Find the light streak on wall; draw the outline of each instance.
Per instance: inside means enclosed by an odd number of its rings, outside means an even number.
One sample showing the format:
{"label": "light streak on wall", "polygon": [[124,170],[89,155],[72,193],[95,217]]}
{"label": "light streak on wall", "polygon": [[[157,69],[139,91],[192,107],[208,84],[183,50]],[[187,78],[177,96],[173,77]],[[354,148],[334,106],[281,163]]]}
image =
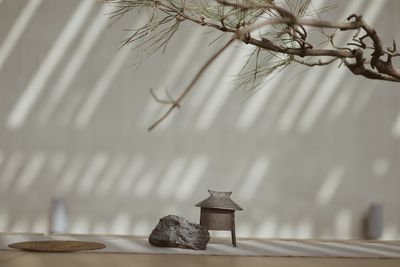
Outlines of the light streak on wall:
{"label": "light streak on wall", "polygon": [[295,230],[291,222],[285,222],[281,224],[279,229],[278,230],[277,236],[281,238],[287,238],[291,236],[294,236],[294,230]]}
{"label": "light streak on wall", "polygon": [[49,93],[50,93],[47,100],[42,109],[38,119],[39,124],[44,124],[48,121],[49,117],[53,114],[54,110],[67,92],[88,56],[98,38],[105,28],[107,22],[104,14],[110,12],[114,9],[108,5],[103,5],[103,8],[99,10],[98,14],[95,17],[86,31],[79,45],[67,64],[61,76],[57,81],[55,85]]}
{"label": "light streak on wall", "polygon": [[256,193],[260,185],[266,177],[267,172],[270,167],[270,159],[266,156],[261,156],[254,160],[250,167],[248,173],[244,176],[247,177],[243,180],[243,184],[240,187],[239,195],[243,201],[247,201],[251,199]]}
{"label": "light streak on wall", "polygon": [[[307,107],[304,113],[299,122],[298,128],[301,133],[305,133],[309,132],[316,122],[318,118],[322,113],[322,111],[326,106],[328,102],[337,88],[343,80],[349,70],[343,69],[338,70],[335,66],[331,68],[328,72],[329,73],[323,81],[323,82],[319,84],[315,94],[312,100]],[[339,74],[333,74],[335,70]],[[335,69],[333,72],[332,70],[333,68]]]}
{"label": "light streak on wall", "polygon": [[396,120],[396,121],[393,126],[392,131],[392,135],[397,138],[400,138],[400,112]]}
{"label": "light streak on wall", "polygon": [[363,109],[365,108],[367,104],[370,99],[372,92],[371,88],[367,88],[363,87],[365,88],[360,88],[356,98],[354,99],[350,112],[353,116],[354,118],[358,118],[362,113]]}
{"label": "light streak on wall", "polygon": [[88,219],[85,217],[80,216],[71,223],[70,232],[73,233],[86,233],[88,232],[90,227],[90,223]]}
{"label": "light streak on wall", "polygon": [[10,225],[10,232],[19,232],[21,233],[30,231],[29,230],[29,219],[26,217],[17,217],[17,219],[11,224]]}
{"label": "light streak on wall", "polygon": [[351,83],[345,88],[341,88],[339,89],[340,91],[332,104],[331,108],[330,108],[328,116],[331,121],[335,121],[341,117],[346,109],[350,104],[351,102],[351,98],[354,93],[355,85],[352,85],[355,83]]}
{"label": "light streak on wall", "polygon": [[243,109],[238,118],[237,125],[238,129],[244,131],[250,129],[253,125],[259,116],[265,106],[267,105],[268,101],[275,90],[279,90],[279,84],[284,77],[284,75],[280,75],[271,80],[266,82],[265,86],[245,100],[244,105],[245,105]]}
{"label": "light streak on wall", "polygon": [[108,155],[104,153],[97,153],[93,158],[91,162],[88,166],[84,174],[82,175],[81,180],[78,186],[77,185],[78,192],[79,194],[84,195],[89,195],[96,183],[96,181],[101,173],[105,169],[109,159]]}
{"label": "light streak on wall", "polygon": [[[125,47],[118,51],[104,71],[100,76],[96,84],[92,90],[91,90],[77,115],[75,122],[75,126],[79,129],[83,128],[89,123],[101,101],[108,91],[112,83],[119,73],[119,71],[129,56],[131,50]],[[142,15],[137,18],[135,22],[132,26],[133,30],[137,28],[145,23],[145,17],[146,16]]]}
{"label": "light streak on wall", "polygon": [[182,201],[190,197],[194,191],[197,185],[200,181],[207,169],[209,164],[209,161],[207,157],[203,155],[199,155],[192,159],[192,160],[189,164],[185,172],[182,177],[184,177],[180,183],[177,187],[175,192],[176,192],[175,196],[178,200]]}
{"label": "light streak on wall", "polygon": [[0,176],[0,192],[3,193],[8,191],[14,178],[17,176],[20,169],[23,163],[24,158],[23,158],[22,154],[18,152],[14,152],[8,156],[7,160],[1,171]]}
{"label": "light streak on wall", "polygon": [[[298,128],[301,133],[308,133],[316,123],[323,110],[333,95],[338,85],[340,85],[343,80],[348,74],[348,70],[344,68],[340,70],[336,68],[332,67],[324,73],[324,77],[325,77],[317,87],[316,93],[313,98],[310,102],[302,116],[299,122]],[[380,11],[385,5],[385,1],[373,1],[363,16],[372,26],[377,18]],[[340,44],[349,37],[349,33],[347,34],[343,34],[335,41]],[[353,4],[351,8],[355,8],[358,4],[362,5],[362,2],[358,2]]]}
{"label": "light streak on wall", "polygon": [[268,214],[268,218],[267,218],[261,222],[259,226],[258,226],[255,234],[258,236],[263,237],[276,237],[277,232],[278,228],[278,219],[276,215],[272,214]]}
{"label": "light streak on wall", "polygon": [[309,239],[313,237],[314,235],[313,231],[314,227],[313,222],[311,219],[312,218],[305,217],[307,218],[303,218],[300,220],[295,228],[295,234],[294,236],[299,239]]}
{"label": "light streak on wall", "polygon": [[84,92],[83,90],[81,91],[75,90],[70,92],[69,96],[63,100],[63,104],[59,109],[60,114],[58,118],[57,119],[57,124],[60,126],[65,127],[69,127],[70,123],[71,120],[79,108],[81,104],[84,99]]}
{"label": "light streak on wall", "polygon": [[138,176],[145,166],[146,160],[143,156],[135,156],[128,165],[126,169],[122,174],[119,181],[117,183],[116,192],[119,194],[126,194],[130,193],[133,188],[133,186],[136,181],[138,177]]}
{"label": "light streak on wall", "polygon": [[67,159],[66,155],[61,152],[57,153],[54,153],[56,154],[49,156],[49,161],[48,168],[52,175],[53,176],[57,175],[62,169],[64,167],[67,160]]}
{"label": "light streak on wall", "polygon": [[229,54],[222,54],[214,63],[209,66],[207,70],[204,74],[202,78],[197,82],[187,99],[184,100],[188,101],[182,104],[186,106],[191,108],[184,112],[188,115],[186,115],[186,119],[184,123],[184,127],[189,128],[193,128],[193,119],[201,109],[201,108],[205,103],[210,92],[210,91],[215,90],[216,86],[220,80],[226,66],[230,64],[231,58]]}
{"label": "light streak on wall", "polygon": [[375,160],[372,165],[372,172],[374,176],[378,178],[382,178],[386,176],[388,172],[389,168],[389,161],[387,158],[381,157]]}
{"label": "light streak on wall", "polygon": [[0,71],[13,49],[16,45],[21,36],[42,2],[42,0],[30,0],[25,6],[16,20],[5,39],[0,47]]}
{"label": "light streak on wall", "polygon": [[236,47],[231,51],[224,51],[232,53],[232,60],[226,68],[226,71],[220,81],[215,87],[215,89],[206,102],[196,122],[195,126],[197,131],[202,132],[206,131],[211,126],[215,119],[219,111],[222,107],[231,92],[231,88],[234,86],[233,75],[237,75],[245,62],[247,58],[246,59],[247,50],[245,49],[245,45],[240,44],[237,49]]}
{"label": "light streak on wall", "polygon": [[3,152],[3,151],[0,150],[0,171],[5,158],[5,156]]}
{"label": "light streak on wall", "polygon": [[15,191],[17,193],[26,193],[29,189],[30,191],[31,187],[37,178],[44,165],[46,161],[46,155],[42,152],[37,152],[31,156],[31,159],[26,163],[25,167],[19,177],[16,178]]}
{"label": "light streak on wall", "polygon": [[58,196],[63,196],[69,194],[80,176],[79,176],[83,167],[86,162],[85,158],[83,156],[77,155],[71,159],[69,164],[67,166],[62,174],[61,174],[57,184],[54,189]]}
{"label": "light streak on wall", "polygon": [[9,225],[10,217],[7,211],[5,210],[0,210],[0,229],[2,229],[2,232],[7,230]]}
{"label": "light streak on wall", "polygon": [[[182,42],[185,44],[166,72],[163,77],[155,88],[155,93],[162,92],[163,95],[166,88],[170,92],[176,92],[175,84],[177,79],[179,79],[185,73],[185,69],[195,54],[199,47],[202,43],[202,36],[206,30],[203,29],[194,29]],[[144,109],[143,113],[140,117],[139,126],[143,128],[148,128],[150,122],[156,118],[157,114],[164,111],[165,106],[158,103],[149,95],[149,99]],[[167,120],[165,121],[159,126],[166,125]]]}
{"label": "light streak on wall", "polygon": [[45,233],[48,229],[47,230],[48,224],[48,219],[46,215],[47,214],[39,214],[37,216],[29,230],[30,233]]}
{"label": "light streak on wall", "polygon": [[149,221],[145,219],[142,219],[138,221],[134,224],[132,231],[132,234],[139,235],[148,235],[148,234],[151,230],[149,226]]}
{"label": "light streak on wall", "polygon": [[345,174],[345,169],[341,166],[337,166],[331,171],[330,171],[321,185],[317,193],[316,199],[316,203],[319,205],[323,206],[329,204],[332,200],[339,187],[340,183],[341,184]]}
{"label": "light streak on wall", "polygon": [[173,191],[182,175],[183,172],[187,161],[184,157],[178,157],[173,160],[172,160],[164,174],[161,178],[159,184],[157,191],[157,193],[159,197],[164,199],[171,196],[173,193]]}
{"label": "light streak on wall", "polygon": [[52,47],[25,90],[23,92],[8,117],[7,122],[8,129],[15,129],[20,128],[41,94],[42,94],[51,75],[80,30],[82,25],[85,21],[95,2],[92,0],[82,0],[78,6],[63,30]]}
{"label": "light streak on wall", "polygon": [[345,239],[349,236],[351,235],[352,229],[351,230],[352,224],[352,217],[353,217],[350,210],[346,209],[341,209],[337,214],[335,220],[335,236],[339,239]]}
{"label": "light streak on wall", "polygon": [[151,191],[155,186],[159,173],[157,172],[159,172],[156,168],[152,168],[147,170],[146,171],[138,181],[135,187],[134,192],[135,192],[135,196],[139,198],[143,198],[151,192]]}
{"label": "light streak on wall", "polygon": [[293,90],[293,95],[285,110],[279,118],[277,126],[279,131],[284,132],[289,132],[293,127],[300,113],[301,109],[305,104],[307,100],[313,91],[319,79],[320,75],[316,75],[315,70],[309,70],[306,75],[302,80],[298,88]]}
{"label": "light streak on wall", "polygon": [[269,130],[274,128],[274,123],[275,125],[281,113],[282,113],[286,106],[287,101],[289,100],[292,93],[292,88],[289,81],[286,81],[286,82],[285,86],[281,86],[273,95],[270,102],[269,101],[268,109],[265,115],[262,119],[263,123],[261,124],[263,130]]}
{"label": "light streak on wall", "polygon": [[112,224],[110,228],[111,233],[116,234],[125,234],[129,233],[131,220],[129,214],[129,212],[124,212],[115,216],[113,220]]}
{"label": "light streak on wall", "polygon": [[126,162],[126,158],[124,156],[120,155],[115,157],[107,170],[105,171],[101,181],[98,182],[97,191],[96,193],[100,195],[106,195],[112,193],[110,192],[114,185],[117,179],[119,178],[120,174],[123,170],[123,168]]}

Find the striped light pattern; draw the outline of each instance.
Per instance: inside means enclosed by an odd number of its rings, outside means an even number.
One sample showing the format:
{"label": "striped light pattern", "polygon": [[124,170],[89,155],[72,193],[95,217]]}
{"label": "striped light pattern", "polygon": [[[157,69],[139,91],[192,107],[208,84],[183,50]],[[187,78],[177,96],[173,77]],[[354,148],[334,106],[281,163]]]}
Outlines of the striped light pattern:
{"label": "striped light pattern", "polygon": [[[266,83],[260,91],[247,98],[248,93],[236,90],[234,80],[249,51],[249,46],[237,43],[218,58],[183,102],[179,110],[151,134],[144,131],[167,107],[156,102],[149,96],[149,87],[162,97],[166,89],[175,98],[217,47],[224,42],[224,38],[209,46],[218,35],[188,23],[182,26],[169,45],[166,54],[158,53],[147,59],[137,70],[134,65],[139,53],[126,47],[118,50],[120,43],[130,32],[120,30],[136,28],[146,22],[145,13],[126,17],[113,23],[107,17],[115,8],[93,0],[48,1],[42,0],[4,0],[0,5],[0,232],[46,232],[49,200],[56,197],[66,205],[70,222],[67,231],[77,233],[148,234],[158,219],[167,213],[176,213],[194,221],[198,221],[198,210],[192,205],[207,195],[206,189],[233,191],[233,198],[246,209],[238,215],[237,236],[292,238],[361,238],[361,220],[371,202],[385,203],[383,238],[387,240],[400,238],[399,215],[399,186],[400,91],[398,85],[362,79],[334,66],[310,70],[303,68],[290,68]],[[399,248],[393,243],[351,243],[245,240],[235,253],[264,255],[397,257]],[[400,9],[399,1],[378,0],[316,1],[315,10],[334,3],[340,4],[328,17],[343,20],[345,15],[357,12],[378,29],[390,46],[392,38],[400,38],[395,28],[400,22],[396,12]],[[153,253],[141,240],[121,240],[106,241],[121,250]],[[217,254],[230,255],[230,248],[212,243],[209,249]],[[344,42],[352,33],[342,33],[338,40]],[[2,245],[11,240],[12,235],[0,239]]]}
{"label": "striped light pattern", "polygon": [[[82,240],[87,241],[89,237],[92,242],[101,242],[107,246],[103,249],[96,252],[102,253],[136,253],[153,254],[192,255],[247,256],[304,257],[326,257],[349,258],[377,258],[396,259],[400,258],[400,246],[398,242],[364,242],[360,241],[344,242],[340,242],[309,240],[295,241],[297,240],[259,239],[238,239],[238,247],[233,247],[223,241],[215,241],[211,240],[206,250],[193,250],[174,248],[162,248],[151,246],[146,238],[137,237],[135,238],[112,236],[103,237],[99,236],[90,237],[83,235],[78,235],[70,236],[66,235],[44,236],[37,235],[33,236],[25,235],[6,235],[4,234],[0,236],[0,249],[9,249],[7,245],[13,243],[20,242],[34,238],[36,240]],[[116,218],[121,227],[117,229],[124,228],[128,220],[122,216]]]}

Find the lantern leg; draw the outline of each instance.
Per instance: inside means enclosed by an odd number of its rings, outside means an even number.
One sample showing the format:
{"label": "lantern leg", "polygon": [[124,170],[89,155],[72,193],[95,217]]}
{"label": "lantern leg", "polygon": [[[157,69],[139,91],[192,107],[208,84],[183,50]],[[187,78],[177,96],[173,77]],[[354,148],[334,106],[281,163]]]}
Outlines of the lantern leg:
{"label": "lantern leg", "polygon": [[232,243],[233,247],[236,247],[236,241],[235,226],[235,221],[234,212],[231,217],[231,233]]}

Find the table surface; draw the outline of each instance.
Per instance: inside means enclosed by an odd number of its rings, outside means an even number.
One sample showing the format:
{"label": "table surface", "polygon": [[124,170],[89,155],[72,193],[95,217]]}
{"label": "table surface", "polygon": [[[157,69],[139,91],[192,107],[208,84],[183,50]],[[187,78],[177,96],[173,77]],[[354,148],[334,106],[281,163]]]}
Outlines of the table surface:
{"label": "table surface", "polygon": [[[116,267],[121,266],[134,266],[141,267],[147,266],[180,267],[215,266],[222,267],[227,266],[231,267],[240,266],[273,266],[311,267],[322,266],[326,267],[343,266],[361,266],[365,267],[400,266],[400,241],[382,242],[350,241],[300,240],[252,239],[239,239],[238,248],[232,248],[229,244],[231,240],[217,239],[212,239],[206,251],[198,251],[170,248],[157,248],[149,245],[146,237],[120,236],[81,235],[49,235],[0,233],[0,267],[17,266],[108,266]],[[39,240],[66,240],[64,239],[78,240],[97,241],[105,243],[108,247],[103,250],[74,253],[50,253],[18,251],[8,248],[8,244],[16,241]]]}
{"label": "table surface", "polygon": [[259,267],[324,267],[359,267],[396,267],[400,266],[400,259],[366,259],[332,258],[269,257],[226,256],[205,256],[181,255],[132,254],[116,253],[38,253],[7,251],[0,251],[0,267],[7,267],[28,266],[32,267],[41,266],[56,266],[60,267],[69,266],[90,266],[103,267],[101,266],[114,267],[124,266],[141,267],[157,266],[170,267],[202,267],[206,266],[213,267],[240,267],[244,266]]}

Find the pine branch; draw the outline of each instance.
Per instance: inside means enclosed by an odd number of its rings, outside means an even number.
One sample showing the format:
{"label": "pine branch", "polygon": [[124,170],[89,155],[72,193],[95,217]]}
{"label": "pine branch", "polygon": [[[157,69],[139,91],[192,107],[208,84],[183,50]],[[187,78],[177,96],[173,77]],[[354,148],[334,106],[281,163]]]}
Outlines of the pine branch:
{"label": "pine branch", "polygon": [[[134,10],[146,10],[150,15],[150,21],[141,28],[134,30],[132,36],[124,41],[123,46],[138,41],[140,46],[145,46],[144,50],[153,52],[166,47],[168,42],[179,28],[180,23],[188,21],[203,27],[208,27],[226,34],[232,34],[230,41],[215,53],[198,72],[191,82],[174,101],[171,97],[168,101],[158,99],[155,94],[151,92],[156,101],[170,106],[166,113],[148,129],[151,130],[164,120],[174,109],[179,107],[183,99],[191,90],[193,86],[205,71],[225,49],[238,40],[254,47],[254,51],[249,58],[241,72],[244,78],[241,84],[246,87],[250,85],[251,90],[255,88],[260,84],[260,80],[271,74],[280,70],[292,63],[302,64],[308,67],[323,66],[339,61],[349,69],[353,74],[362,76],[369,79],[375,79],[394,82],[400,82],[400,69],[394,65],[394,60],[400,56],[394,40],[391,47],[384,49],[382,40],[375,29],[368,24],[361,16],[353,14],[349,16],[345,22],[324,21],[317,16],[310,16],[310,14],[319,14],[311,8],[311,0],[305,0],[299,5],[294,5],[290,0],[286,0],[286,4],[272,0],[237,0],[233,1],[219,0],[108,0],[107,3],[120,7],[112,16],[118,18]],[[354,31],[353,37],[346,46],[340,47],[334,43],[334,38],[342,32]],[[322,47],[309,37],[308,31],[312,28],[319,29],[322,36],[326,38],[326,45]],[[335,30],[330,34],[326,34],[324,30]],[[252,70],[248,71],[250,64],[255,64]],[[278,56],[272,58],[267,54]]]}

